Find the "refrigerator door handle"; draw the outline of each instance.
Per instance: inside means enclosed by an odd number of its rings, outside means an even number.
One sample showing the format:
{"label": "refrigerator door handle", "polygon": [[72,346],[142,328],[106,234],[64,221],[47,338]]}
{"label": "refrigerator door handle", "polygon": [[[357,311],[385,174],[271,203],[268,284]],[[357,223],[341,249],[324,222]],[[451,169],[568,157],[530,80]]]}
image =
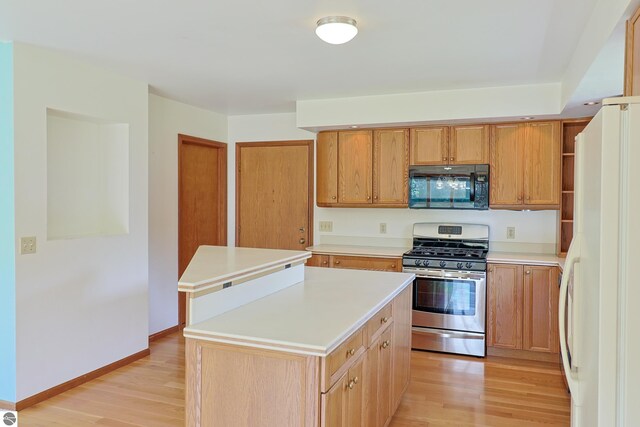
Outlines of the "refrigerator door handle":
{"label": "refrigerator door handle", "polygon": [[[578,232],[574,237],[572,242],[568,250],[559,293],[559,332],[560,346],[563,368],[573,399],[579,405],[581,401],[579,397],[579,392],[576,375],[576,370],[571,369],[569,360],[566,336],[566,314],[568,287],[569,279],[572,275],[575,264],[580,261],[580,253],[579,255],[581,235]],[[574,345],[572,359],[575,360],[576,347]],[[574,282],[574,293],[578,284]],[[575,328],[577,322],[572,322]],[[574,337],[576,336],[575,330]]]}

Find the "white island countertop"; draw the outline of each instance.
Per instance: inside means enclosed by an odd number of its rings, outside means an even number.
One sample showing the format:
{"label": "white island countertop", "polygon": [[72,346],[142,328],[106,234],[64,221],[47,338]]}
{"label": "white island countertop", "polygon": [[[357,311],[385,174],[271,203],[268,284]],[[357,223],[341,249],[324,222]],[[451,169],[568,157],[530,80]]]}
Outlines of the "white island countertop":
{"label": "white island countertop", "polygon": [[244,248],[221,246],[208,246],[204,245],[199,247],[178,282],[178,290],[186,292],[193,292],[205,290],[218,290],[234,282],[241,281],[254,276],[267,273],[292,263],[303,262],[311,256],[310,252],[302,251]]}
{"label": "white island countertop", "polygon": [[379,310],[413,282],[414,274],[403,273],[306,267],[304,281],[207,320],[191,325],[184,329],[184,337],[243,345],[309,355],[326,356],[346,338],[362,326]]}

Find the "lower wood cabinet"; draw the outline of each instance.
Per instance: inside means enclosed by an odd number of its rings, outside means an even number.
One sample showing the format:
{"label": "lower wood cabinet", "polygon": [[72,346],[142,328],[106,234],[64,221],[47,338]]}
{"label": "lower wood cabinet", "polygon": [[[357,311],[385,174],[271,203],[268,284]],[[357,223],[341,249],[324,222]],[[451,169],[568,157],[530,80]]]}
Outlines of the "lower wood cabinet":
{"label": "lower wood cabinet", "polygon": [[558,268],[553,266],[541,266],[506,264],[490,264],[488,270],[487,305],[488,347],[513,350],[523,350],[546,353],[559,353],[558,326]]}
{"label": "lower wood cabinet", "polygon": [[334,427],[363,426],[368,424],[363,424],[363,401],[364,403],[363,366],[365,357],[363,355],[353,364],[331,388],[328,392],[322,395],[322,406],[321,425],[324,427]]}
{"label": "lower wood cabinet", "polygon": [[311,258],[307,260],[306,266],[326,267],[352,269],[384,271],[391,271],[402,272],[402,260],[400,257],[396,258],[390,257],[372,257],[360,256],[338,255],[328,255],[314,254]]}

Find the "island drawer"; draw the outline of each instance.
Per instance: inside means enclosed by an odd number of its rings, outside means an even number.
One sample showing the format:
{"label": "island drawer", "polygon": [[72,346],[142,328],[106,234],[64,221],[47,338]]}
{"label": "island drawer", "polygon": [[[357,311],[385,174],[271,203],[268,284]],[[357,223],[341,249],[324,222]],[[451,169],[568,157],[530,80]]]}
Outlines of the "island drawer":
{"label": "island drawer", "polygon": [[389,303],[378,312],[367,322],[365,326],[366,338],[366,345],[368,346],[392,323],[393,319],[392,305],[393,304]]}
{"label": "island drawer", "polygon": [[323,361],[323,378],[322,391],[325,392],[343,375],[365,350],[365,329],[362,328],[353,334],[344,342],[328,355]]}

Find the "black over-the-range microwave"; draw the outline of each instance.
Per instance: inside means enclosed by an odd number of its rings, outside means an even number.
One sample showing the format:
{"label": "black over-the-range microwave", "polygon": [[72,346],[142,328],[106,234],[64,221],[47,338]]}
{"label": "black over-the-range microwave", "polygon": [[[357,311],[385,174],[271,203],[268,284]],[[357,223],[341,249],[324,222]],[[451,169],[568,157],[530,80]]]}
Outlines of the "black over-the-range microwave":
{"label": "black over-the-range microwave", "polygon": [[409,208],[416,209],[465,209],[486,210],[489,206],[489,165],[481,164],[477,165],[425,166],[410,166],[409,173]]}

